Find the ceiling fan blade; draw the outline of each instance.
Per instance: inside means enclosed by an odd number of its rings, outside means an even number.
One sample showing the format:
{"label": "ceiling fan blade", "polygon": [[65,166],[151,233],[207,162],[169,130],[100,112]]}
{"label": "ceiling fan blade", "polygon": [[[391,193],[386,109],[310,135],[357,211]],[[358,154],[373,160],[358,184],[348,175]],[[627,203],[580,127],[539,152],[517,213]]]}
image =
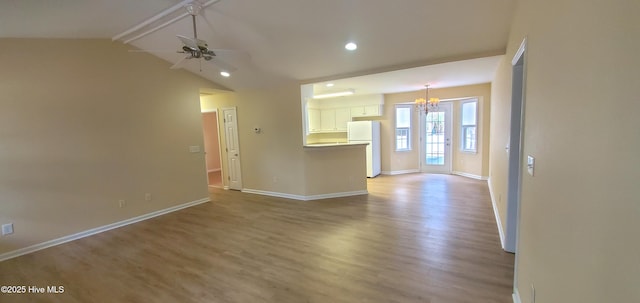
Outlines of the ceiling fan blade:
{"label": "ceiling fan blade", "polygon": [[218,67],[221,71],[232,72],[236,71],[238,69],[232,65],[225,62],[215,57],[213,57],[209,60],[206,60],[212,63],[214,65]]}
{"label": "ceiling fan blade", "polygon": [[195,41],[195,39],[180,35],[177,35],[177,38],[180,39],[183,44],[193,50],[199,50],[198,44],[196,39]]}
{"label": "ceiling fan blade", "polygon": [[162,52],[179,53],[184,53],[184,51],[180,51],[164,49],[165,50],[128,50],[128,52],[132,52],[134,53],[138,52],[143,53],[151,53]]}
{"label": "ceiling fan blade", "polygon": [[178,69],[182,68],[182,64],[188,59],[191,57],[183,57],[173,65],[169,68],[172,69]]}
{"label": "ceiling fan blade", "polygon": [[242,59],[249,60],[251,59],[251,57],[247,52],[239,50],[225,49],[208,49],[211,51],[217,56]]}

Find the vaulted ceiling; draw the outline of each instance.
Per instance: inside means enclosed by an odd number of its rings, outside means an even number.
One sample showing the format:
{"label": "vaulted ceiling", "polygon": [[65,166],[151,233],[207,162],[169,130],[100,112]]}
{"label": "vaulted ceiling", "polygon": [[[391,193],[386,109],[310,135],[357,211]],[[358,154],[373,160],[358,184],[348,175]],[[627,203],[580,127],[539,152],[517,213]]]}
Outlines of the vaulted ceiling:
{"label": "vaulted ceiling", "polygon": [[[310,82],[389,71],[461,60],[456,66],[460,79],[469,76],[469,82],[479,81],[478,66],[488,61],[467,60],[502,54],[506,46],[510,23],[516,0],[324,0],[220,0],[204,8],[197,20],[198,38],[206,40],[211,48],[233,49],[244,52],[250,56],[225,56],[221,54],[219,58],[239,68],[228,78],[221,77],[217,68],[208,62],[188,59],[184,67],[213,81],[233,89],[251,88],[270,85],[283,80]],[[171,0],[94,0],[90,1],[62,0],[43,1],[35,0],[2,0],[0,4],[0,37],[51,38],[112,38],[166,10],[185,1]],[[115,40],[114,43],[128,42],[132,47],[152,51],[151,53],[168,61],[167,68],[185,55],[176,53],[182,45],[175,35],[193,36],[193,29],[188,16],[140,38],[127,41],[151,28],[186,12],[182,7],[174,12],[130,34]],[[416,90],[438,74],[428,73],[428,66],[411,79],[403,81],[403,90]],[[350,41],[357,42],[358,49],[352,52],[345,50],[344,45]],[[451,84],[442,80],[433,87],[457,86],[464,81]],[[495,64],[483,70],[485,79],[495,71]],[[466,74],[463,62],[472,62]],[[146,54],[131,53],[132,57]]]}

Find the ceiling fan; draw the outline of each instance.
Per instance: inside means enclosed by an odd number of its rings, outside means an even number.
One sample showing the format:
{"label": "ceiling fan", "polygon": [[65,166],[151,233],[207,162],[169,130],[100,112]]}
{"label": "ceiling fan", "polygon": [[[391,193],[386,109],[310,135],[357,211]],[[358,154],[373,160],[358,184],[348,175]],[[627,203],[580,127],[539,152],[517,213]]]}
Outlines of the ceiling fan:
{"label": "ceiling fan", "polygon": [[180,68],[185,60],[194,59],[203,59],[212,63],[217,66],[220,70],[221,75],[228,77],[232,71],[238,70],[235,67],[217,58],[217,55],[223,53],[232,53],[232,50],[214,49],[210,49],[206,41],[198,39],[196,17],[202,9],[202,5],[199,1],[195,0],[185,5],[187,12],[191,15],[193,27],[193,38],[181,35],[177,35],[177,37],[183,44],[182,49],[178,53],[188,54],[170,68],[175,69]]}

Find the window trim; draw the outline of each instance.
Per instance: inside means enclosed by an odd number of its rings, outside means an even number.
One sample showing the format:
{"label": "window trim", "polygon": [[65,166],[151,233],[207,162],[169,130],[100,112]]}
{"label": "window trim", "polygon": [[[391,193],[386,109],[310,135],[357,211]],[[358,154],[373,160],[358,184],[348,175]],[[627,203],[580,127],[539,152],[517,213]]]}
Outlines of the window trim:
{"label": "window trim", "polygon": [[[413,120],[411,111],[413,108],[413,104],[396,104],[394,110],[394,144],[396,152],[404,152],[412,150],[412,135],[411,135],[413,127]],[[409,127],[405,127],[399,128],[397,119],[398,120],[397,116],[399,108],[409,108]],[[407,131],[407,148],[398,148],[398,130],[404,130],[405,128]]]}
{"label": "window trim", "polygon": [[[460,103],[460,148],[461,152],[467,153],[471,153],[476,154],[478,151],[478,132],[479,126],[478,128],[479,114],[479,99],[469,99]],[[466,124],[468,125],[463,124],[463,117],[464,113],[463,109],[464,105],[470,103],[476,103],[475,110],[475,124]],[[466,130],[471,127],[475,128],[475,133],[474,138],[475,144],[474,149],[467,149],[465,148],[467,140],[466,139]]]}

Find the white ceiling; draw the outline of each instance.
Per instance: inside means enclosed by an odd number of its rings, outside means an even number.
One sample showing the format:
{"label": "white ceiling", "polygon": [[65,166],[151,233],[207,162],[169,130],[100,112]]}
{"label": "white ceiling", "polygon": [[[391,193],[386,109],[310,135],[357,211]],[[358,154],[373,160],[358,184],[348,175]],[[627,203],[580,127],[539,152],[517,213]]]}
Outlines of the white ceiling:
{"label": "white ceiling", "polygon": [[[356,95],[369,94],[381,94],[423,90],[426,83],[431,88],[439,88],[461,86],[492,82],[499,63],[504,55],[493,56],[431,65],[354,77],[330,80],[314,83],[313,88],[314,94],[326,93],[349,90],[354,90]],[[334,86],[326,87],[330,83]]]}
{"label": "white ceiling", "polygon": [[[391,71],[402,68],[407,70],[361,77],[350,77],[337,83],[336,88],[343,85],[362,93],[377,87],[385,92],[395,92],[421,89],[426,82],[440,87],[489,82],[493,77],[499,57],[491,57],[420,67],[431,62],[448,62],[450,58],[463,59],[501,54],[505,50],[512,14],[516,0],[397,0],[393,1],[377,0],[222,0],[203,10],[198,21],[198,37],[208,42],[210,47],[245,51],[250,57],[219,56],[239,69],[229,78],[222,78],[213,64],[202,62],[202,72],[198,60],[189,60],[185,68],[232,89],[245,89],[273,85],[285,80],[295,80],[310,83],[315,79],[334,80],[342,75],[358,76],[368,74],[372,71]],[[176,0],[96,0],[88,1],[66,0],[47,1],[35,0],[2,0],[0,4],[0,37],[59,38],[111,38],[180,2]],[[193,36],[190,18],[183,19],[132,42],[132,48],[162,51],[152,53],[167,60],[167,68],[184,56],[175,52],[181,45],[175,34]],[[353,52],[345,51],[344,46],[347,41],[356,41],[359,47]],[[184,11],[180,10],[154,24],[160,23]],[[120,43],[133,35],[129,35],[113,43]],[[131,56],[145,56],[133,52]]]}

